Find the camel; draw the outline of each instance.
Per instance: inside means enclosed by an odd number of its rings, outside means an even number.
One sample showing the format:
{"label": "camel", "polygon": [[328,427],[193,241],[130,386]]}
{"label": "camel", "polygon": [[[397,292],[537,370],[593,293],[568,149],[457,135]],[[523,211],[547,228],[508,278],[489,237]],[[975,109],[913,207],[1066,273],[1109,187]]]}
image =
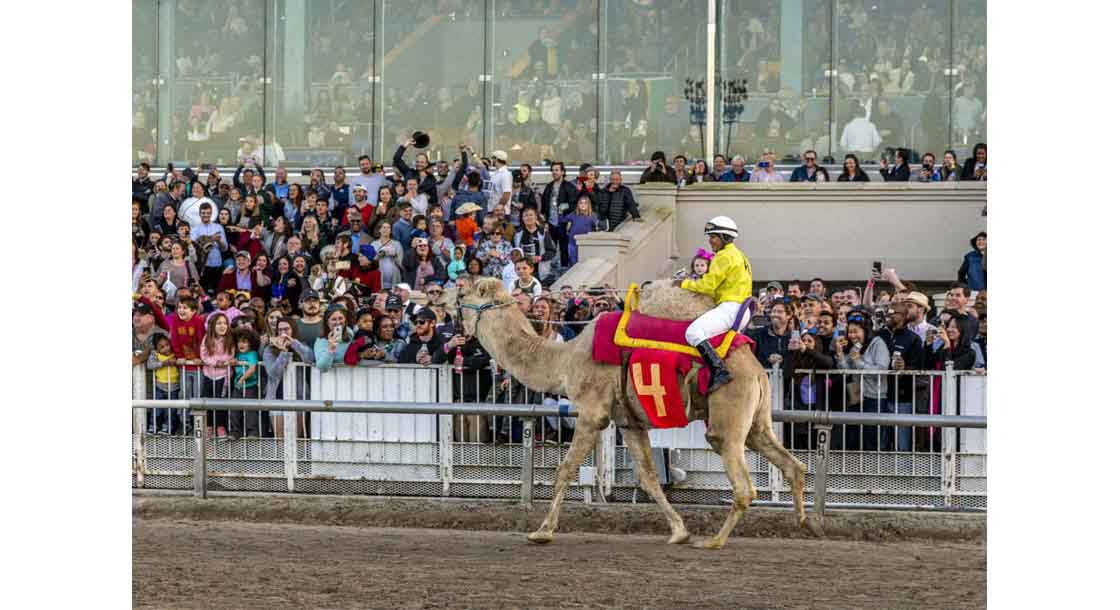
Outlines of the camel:
{"label": "camel", "polygon": [[[575,340],[563,344],[539,338],[498,279],[485,278],[445,292],[440,301],[449,311],[458,308],[465,333],[476,336],[499,365],[532,390],[567,395],[577,408],[578,414],[573,442],[557,470],[550,510],[539,528],[527,536],[532,542],[544,544],[553,541],[566,488],[589,452],[597,445],[598,433],[613,420],[625,419],[623,400],[638,402],[630,383],[622,389],[619,367],[592,361],[592,328],[586,328]],[[757,494],[750,480],[744,449],[749,446],[775,464],[790,483],[799,527],[808,527],[818,536],[823,534],[820,524],[807,519],[803,505],[806,467],[781,445],[773,431],[768,374],[748,348],[730,352],[725,362],[734,379],[705,399],[693,391],[693,412],[708,412],[707,442],[721,458],[733,490],[734,500],[726,520],[716,535],[693,545],[705,549],[720,549]],[[690,536],[681,517],[669,503],[656,477],[647,428],[619,427],[632,456],[641,488],[654,500],[671,527],[670,544],[688,543]],[[657,280],[645,286],[640,297],[640,313],[678,320],[692,320],[715,305],[709,297],[674,287],[669,280]]]}

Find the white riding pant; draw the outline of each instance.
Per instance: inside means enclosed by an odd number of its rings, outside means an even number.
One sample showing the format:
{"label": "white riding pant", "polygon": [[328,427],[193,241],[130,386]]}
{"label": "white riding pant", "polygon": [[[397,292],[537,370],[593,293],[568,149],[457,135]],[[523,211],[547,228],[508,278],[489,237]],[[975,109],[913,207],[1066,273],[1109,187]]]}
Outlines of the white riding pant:
{"label": "white riding pant", "polygon": [[686,330],[685,337],[690,346],[695,346],[712,337],[731,330],[738,312],[743,303],[730,301],[720,304],[702,315],[691,323]]}

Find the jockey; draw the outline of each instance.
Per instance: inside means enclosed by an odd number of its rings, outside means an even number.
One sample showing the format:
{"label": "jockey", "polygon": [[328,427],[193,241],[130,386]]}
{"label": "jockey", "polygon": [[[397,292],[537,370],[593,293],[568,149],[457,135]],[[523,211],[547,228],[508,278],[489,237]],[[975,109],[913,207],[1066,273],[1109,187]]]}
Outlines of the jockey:
{"label": "jockey", "polygon": [[716,301],[716,306],[692,322],[686,330],[686,341],[690,345],[697,348],[712,374],[709,384],[709,392],[731,381],[731,375],[726,369],[723,361],[708,341],[711,337],[723,334],[731,329],[742,303],[750,297],[752,289],[752,273],[750,264],[746,257],[732,242],[738,235],[737,224],[727,216],[717,216],[705,224],[705,232],[714,255],[707,272],[698,280],[676,280],[674,284],[684,289],[710,296]]}

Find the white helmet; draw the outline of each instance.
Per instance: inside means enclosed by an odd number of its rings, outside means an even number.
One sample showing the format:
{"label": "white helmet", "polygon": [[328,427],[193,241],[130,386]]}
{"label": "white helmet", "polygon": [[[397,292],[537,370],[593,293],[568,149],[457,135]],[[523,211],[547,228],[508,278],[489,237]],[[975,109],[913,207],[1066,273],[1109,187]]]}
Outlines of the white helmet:
{"label": "white helmet", "polygon": [[731,218],[724,216],[717,216],[708,221],[705,225],[704,230],[705,235],[710,235],[715,234],[724,235],[734,239],[738,237],[738,229],[737,225]]}

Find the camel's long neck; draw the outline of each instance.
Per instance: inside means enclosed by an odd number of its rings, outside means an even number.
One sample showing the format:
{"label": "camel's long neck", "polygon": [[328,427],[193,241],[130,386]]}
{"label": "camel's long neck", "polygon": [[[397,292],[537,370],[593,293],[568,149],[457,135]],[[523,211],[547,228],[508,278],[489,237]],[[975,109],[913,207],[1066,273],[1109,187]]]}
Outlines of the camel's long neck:
{"label": "camel's long neck", "polygon": [[534,391],[560,393],[564,391],[560,373],[568,351],[565,344],[537,335],[527,319],[515,306],[509,306],[483,314],[479,322],[479,339],[483,346],[502,368],[523,384]]}

